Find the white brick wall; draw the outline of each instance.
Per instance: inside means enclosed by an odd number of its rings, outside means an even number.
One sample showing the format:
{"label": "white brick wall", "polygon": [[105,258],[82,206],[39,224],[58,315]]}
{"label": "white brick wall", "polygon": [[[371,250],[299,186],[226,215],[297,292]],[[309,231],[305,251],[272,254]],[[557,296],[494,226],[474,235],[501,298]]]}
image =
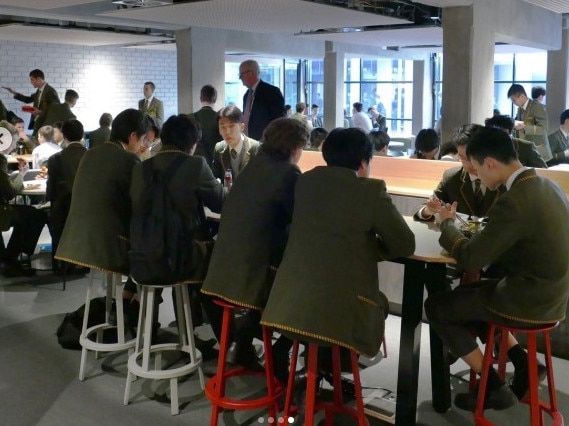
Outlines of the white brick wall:
{"label": "white brick wall", "polygon": [[[39,68],[45,73],[46,81],[57,90],[62,102],[66,89],[76,90],[80,97],[73,111],[77,117],[83,124],[86,131],[97,129],[100,115],[104,112],[108,112],[115,116],[125,108],[137,108],[139,99],[143,98],[142,89],[145,81],[153,81],[156,86],[155,96],[164,102],[165,118],[177,113],[177,65],[175,52],[113,47],[94,47],[39,43],[0,41],[0,85],[10,87],[28,96],[36,90],[29,84],[29,73],[32,69]],[[22,103],[13,99],[9,92],[1,89],[0,98],[9,110],[13,110],[18,115],[28,122],[29,114],[21,111]]]}

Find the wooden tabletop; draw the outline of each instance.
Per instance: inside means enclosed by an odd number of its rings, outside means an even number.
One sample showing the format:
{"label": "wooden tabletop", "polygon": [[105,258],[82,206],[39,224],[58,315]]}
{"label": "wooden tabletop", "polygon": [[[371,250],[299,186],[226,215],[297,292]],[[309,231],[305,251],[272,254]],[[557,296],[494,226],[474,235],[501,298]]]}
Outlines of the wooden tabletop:
{"label": "wooden tabletop", "polygon": [[8,163],[13,164],[18,163],[18,158],[21,158],[25,160],[29,163],[33,162],[32,161],[32,155],[30,154],[25,154],[21,155],[6,155]]}

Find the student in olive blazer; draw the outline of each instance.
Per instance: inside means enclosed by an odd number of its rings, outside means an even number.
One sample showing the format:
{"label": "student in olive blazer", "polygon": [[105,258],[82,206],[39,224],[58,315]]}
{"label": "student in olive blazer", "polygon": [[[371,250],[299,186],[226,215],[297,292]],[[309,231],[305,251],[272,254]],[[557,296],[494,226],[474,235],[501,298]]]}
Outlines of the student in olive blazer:
{"label": "student in olive blazer", "polygon": [[[247,165],[252,157],[256,155],[260,146],[259,142],[246,136],[243,132],[244,128],[243,120],[243,116],[240,110],[234,106],[228,106],[219,111],[218,116],[219,132],[224,139],[216,144],[213,155],[212,170],[215,177],[223,181],[225,171],[231,168],[233,180],[235,180]],[[237,157],[232,161],[231,152],[234,148],[237,152]]]}
{"label": "student in olive blazer", "polygon": [[[481,370],[482,355],[471,329],[473,324],[490,321],[508,325],[529,326],[564,320],[569,291],[569,204],[563,190],[548,179],[538,176],[534,169],[525,169],[517,159],[512,141],[503,131],[486,127],[473,135],[467,147],[467,153],[482,180],[491,188],[503,185],[507,188],[491,211],[486,228],[468,240],[454,224],[456,205],[441,210],[441,244],[457,261],[458,266],[468,270],[479,269],[486,265],[497,263],[506,271],[504,278],[497,280],[488,280],[459,287],[457,290],[429,296],[425,304],[427,316],[444,343],[455,355],[463,358],[478,374]],[[520,400],[528,390],[526,352],[511,338],[508,354],[516,369],[511,387]],[[492,369],[489,384],[490,395],[485,405],[489,408],[505,408],[512,404],[508,391],[496,372]],[[477,392],[456,396],[455,403],[459,408],[474,409]]]}
{"label": "student in olive blazer", "polygon": [[[67,146],[61,151],[53,155],[48,159],[47,166],[49,171],[46,189],[46,198],[51,204],[49,215],[49,228],[52,239],[52,258],[54,257],[68,216],[71,203],[72,190],[79,164],[83,156],[87,150],[81,141],[83,137],[84,130],[82,124],[76,120],[69,120],[62,125],[62,132],[65,138],[68,142]],[[54,272],[60,268],[55,259],[52,259]]]}
{"label": "student in olive blazer", "polygon": [[528,98],[524,88],[518,84],[513,84],[508,91],[507,95],[518,108],[515,120],[516,120],[514,127],[515,131],[514,136],[534,143],[538,151],[546,162],[552,159],[552,155],[547,136],[548,128],[548,120],[545,106],[539,102]]}
{"label": "student in olive blazer", "polygon": [[549,135],[549,141],[553,157],[551,161],[550,160],[551,165],[562,163],[569,163],[569,109],[565,109],[560,116],[560,127],[556,131]]}
{"label": "student in olive blazer", "polygon": [[[219,232],[202,292],[250,309],[246,317],[248,322],[246,328],[242,327],[234,337],[237,357],[245,358],[250,350],[252,339],[259,327],[260,316],[269,295],[275,270],[279,264],[287,241],[288,231],[293,209],[295,184],[301,173],[297,165],[303,147],[309,139],[309,133],[304,123],[284,118],[273,121],[265,131],[266,138],[260,152],[249,164],[232,188],[223,207]],[[291,346],[281,342],[274,354],[276,376],[285,384],[288,370],[288,350]]]}
{"label": "student in olive blazer", "polygon": [[377,261],[412,255],[415,248],[414,236],[387,193],[384,180],[369,179],[369,163],[372,158],[372,143],[360,129],[334,129],[323,144],[323,155],[329,166],[321,166],[303,174],[298,180],[295,192],[295,205],[288,244],[263,313],[262,324],[281,330],[286,334],[304,340],[337,344],[367,356],[375,356],[379,349],[384,331],[384,321],[388,307],[387,299],[379,290]]}
{"label": "student in olive blazer", "polygon": [[164,120],[164,109],[163,102],[155,97],[154,96],[155,86],[153,82],[148,81],[144,83],[143,90],[144,98],[139,100],[138,105],[138,109],[145,114],[149,116],[153,119],[155,124],[160,128]]}
{"label": "student in olive blazer", "polygon": [[111,134],[111,140],[85,153],[77,171],[73,188],[70,210],[56,255],[56,259],[91,268],[128,275],[129,271],[128,254],[128,245],[131,208],[130,191],[132,168],[141,161],[136,153],[140,147],[142,135],[146,133],[148,126],[148,119],[139,111],[132,109],[126,109],[115,118]]}

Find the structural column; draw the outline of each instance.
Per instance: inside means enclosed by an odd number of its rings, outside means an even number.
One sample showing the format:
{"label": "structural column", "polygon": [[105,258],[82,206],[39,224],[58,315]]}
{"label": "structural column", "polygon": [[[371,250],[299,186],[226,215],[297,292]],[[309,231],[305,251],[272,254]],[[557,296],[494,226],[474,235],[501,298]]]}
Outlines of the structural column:
{"label": "structural column", "polygon": [[412,132],[416,136],[421,129],[432,127],[433,111],[432,80],[429,58],[423,60],[413,60],[413,83]]}
{"label": "structural column", "polygon": [[199,97],[201,88],[207,84],[213,85],[218,91],[218,103],[223,106],[225,97],[225,32],[221,30],[204,28],[189,28],[189,29],[175,31],[177,54],[178,84],[178,113],[191,113],[197,111],[201,106]]}
{"label": "structural column", "polygon": [[491,9],[475,6],[443,8],[443,85],[442,118],[442,141],[449,140],[453,129],[460,125],[468,123],[483,123],[485,118],[491,115],[493,110],[494,64],[494,45],[495,33],[490,15]]}
{"label": "structural column", "polygon": [[329,131],[337,127],[343,127],[345,90],[344,79],[344,53],[337,51],[336,47],[333,42],[325,41],[324,74],[324,128]]}
{"label": "structural column", "polygon": [[547,95],[546,97],[549,127],[549,133],[551,133],[559,127],[559,117],[562,111],[569,108],[569,19],[564,18],[563,25],[561,45],[561,49],[557,50],[549,50],[547,58]]}

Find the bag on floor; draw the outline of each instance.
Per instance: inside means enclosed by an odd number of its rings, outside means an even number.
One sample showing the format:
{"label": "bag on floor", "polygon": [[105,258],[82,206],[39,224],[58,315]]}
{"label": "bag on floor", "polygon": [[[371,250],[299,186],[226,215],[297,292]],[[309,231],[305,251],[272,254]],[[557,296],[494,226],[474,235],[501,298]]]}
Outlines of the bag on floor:
{"label": "bag on floor", "polygon": [[[56,331],[58,342],[64,349],[71,349],[80,350],[81,346],[79,342],[79,338],[81,333],[85,308],[84,304],[75,311],[66,314],[61,324]],[[91,300],[89,312],[88,327],[105,322],[105,297],[99,297]]]}

